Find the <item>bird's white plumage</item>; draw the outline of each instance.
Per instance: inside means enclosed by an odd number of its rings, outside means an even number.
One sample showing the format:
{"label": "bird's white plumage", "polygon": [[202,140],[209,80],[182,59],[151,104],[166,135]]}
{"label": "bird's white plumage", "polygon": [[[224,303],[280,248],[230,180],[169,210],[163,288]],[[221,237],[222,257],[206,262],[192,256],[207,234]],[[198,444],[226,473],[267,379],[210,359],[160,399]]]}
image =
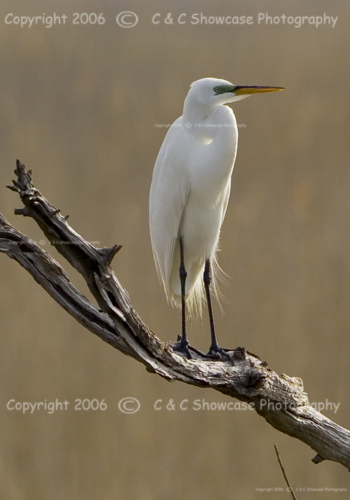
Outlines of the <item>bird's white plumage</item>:
{"label": "bird's white plumage", "polygon": [[212,264],[214,291],[215,287],[216,254],[218,247],[220,230],[225,214],[230,194],[231,176],[236,156],[238,133],[235,117],[231,109],[223,104],[241,99],[247,96],[235,96],[232,91],[216,94],[215,89],[224,86],[231,88],[235,87],[227,81],[210,78],[206,78],[193,83],[185,100],[183,116],[177,119],[170,128],[161,147],[155,164],[150,194],[150,228],[152,244],[156,266],[163,283],[168,300],[174,305],[181,306],[181,289],[179,276],[180,256],[180,236],[183,242],[185,267],[187,272],[186,289],[186,301],[189,311],[195,310],[200,314],[203,294],[202,275],[206,259],[210,259]]}

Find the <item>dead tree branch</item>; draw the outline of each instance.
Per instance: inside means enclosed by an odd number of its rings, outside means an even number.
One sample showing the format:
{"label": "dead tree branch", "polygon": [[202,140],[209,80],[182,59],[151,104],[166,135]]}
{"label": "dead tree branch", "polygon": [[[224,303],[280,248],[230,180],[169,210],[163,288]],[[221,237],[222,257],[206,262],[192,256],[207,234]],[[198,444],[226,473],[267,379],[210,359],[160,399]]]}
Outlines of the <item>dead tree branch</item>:
{"label": "dead tree branch", "polygon": [[211,361],[204,359],[186,359],[174,353],[171,345],[163,342],[146,326],[133,308],[127,291],[122,287],[110,266],[112,260],[121,247],[117,245],[110,248],[96,248],[85,240],[69,226],[66,218],[44,198],[31,182],[31,171],[26,171],[25,167],[17,160],[16,179],[10,188],[19,194],[24,208],[14,210],[16,214],[33,218],[51,243],[66,260],[83,276],[100,309],[91,304],[71,283],[67,274],[51,256],[26,236],[15,229],[0,215],[0,250],[25,268],[56,302],[86,328],[123,353],[143,363],[148,371],[155,373],[170,381],[177,380],[203,388],[211,388],[252,405],[258,414],[264,417],[268,423],[278,430],[306,443],[317,453],[313,460],[314,464],[328,459],[338,462],[350,470],[350,432],[319,413],[310,405],[301,380],[283,375],[279,376],[257,357],[239,347],[230,353],[230,359],[226,361]]}

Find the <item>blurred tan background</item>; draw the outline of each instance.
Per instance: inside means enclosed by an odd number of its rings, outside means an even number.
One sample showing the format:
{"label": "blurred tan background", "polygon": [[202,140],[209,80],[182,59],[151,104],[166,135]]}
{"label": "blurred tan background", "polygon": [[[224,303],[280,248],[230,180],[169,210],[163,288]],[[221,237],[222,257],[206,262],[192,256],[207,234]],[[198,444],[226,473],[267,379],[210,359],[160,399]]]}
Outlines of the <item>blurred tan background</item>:
{"label": "blurred tan background", "polygon": [[[219,262],[229,277],[223,318],[215,307],[219,343],[225,346],[244,346],[264,358],[275,371],[302,378],[311,401],[340,403],[338,412],[323,412],[342,426],[349,427],[350,273],[350,175],[349,158],[350,105],[348,52],[350,24],[350,7],[343,2],[261,1],[173,2],[49,1],[1,1],[0,56],[0,147],[0,211],[9,221],[52,253],[83,292],[90,296],[80,277],[51,249],[32,220],[13,216],[13,208],[21,206],[17,196],[3,187],[11,181],[16,157],[33,170],[34,183],[54,205],[70,216],[70,224],[87,239],[101,246],[124,245],[112,265],[142,318],[163,340],[174,340],[180,330],[180,314],[168,307],[154,267],[148,231],[148,196],[154,162],[168,124],[181,115],[184,98],[192,81],[210,75],[240,84],[285,86],[285,93],[253,97],[233,106],[241,130],[230,204],[223,227]],[[184,400],[229,401],[222,395],[177,383],[172,385],[146,372],[143,366],[117,352],[77,324],[17,264],[1,254],[0,319],[1,443],[0,466],[0,497],[6,499],[131,499],[153,500],[198,499],[288,499],[290,493],[264,490],[285,487],[272,445],[277,444],[293,487],[325,490],[297,492],[298,499],[349,498],[349,473],[335,463],[312,464],[313,451],[303,444],[275,431],[252,411],[166,411],[166,404],[172,399],[177,406]],[[152,25],[151,16],[157,13],[166,14],[251,15],[255,20],[252,26]],[[338,15],[337,26],[274,26],[256,23],[259,11],[276,15]],[[67,14],[66,26],[22,28],[4,23],[6,13],[20,15]],[[5,409],[10,399],[21,402],[70,401],[70,410],[49,414],[42,410],[31,415]],[[191,326],[190,341],[203,350],[210,346],[207,317]],[[106,25],[71,25],[73,12],[104,13]],[[107,411],[74,411],[75,399],[105,399]],[[115,16],[125,10],[138,13],[139,24],[130,30],[117,27]],[[117,407],[123,397],[136,397],[142,406],[137,414],[125,415]],[[152,405],[161,398],[165,409],[157,412]],[[331,493],[324,488],[348,488],[346,493]]]}

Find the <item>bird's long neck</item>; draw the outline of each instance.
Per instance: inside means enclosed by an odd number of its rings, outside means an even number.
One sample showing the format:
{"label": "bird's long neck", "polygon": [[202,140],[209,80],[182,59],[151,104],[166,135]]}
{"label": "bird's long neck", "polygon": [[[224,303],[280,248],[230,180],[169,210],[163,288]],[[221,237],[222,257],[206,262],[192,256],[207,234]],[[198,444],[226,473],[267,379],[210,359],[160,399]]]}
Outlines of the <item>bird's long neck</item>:
{"label": "bird's long neck", "polygon": [[189,93],[186,98],[185,101],[183,114],[182,116],[184,125],[189,127],[187,128],[192,128],[197,125],[202,124],[206,119],[210,113],[211,107],[201,103],[194,97]]}
{"label": "bird's long neck", "polygon": [[182,123],[188,133],[189,133],[199,141],[206,143],[211,142],[213,138],[213,133],[209,130],[210,124],[210,115],[212,108],[211,106],[207,106],[196,99],[190,92],[185,99],[184,109],[182,117]]}
{"label": "bird's long neck", "polygon": [[225,106],[218,106],[214,107],[204,105],[189,94],[185,101],[182,119],[182,124],[188,132],[198,140],[207,144],[212,142],[216,136],[223,136],[223,129],[227,129],[225,133],[232,134],[232,129],[229,128],[236,122],[234,116],[231,110]]}

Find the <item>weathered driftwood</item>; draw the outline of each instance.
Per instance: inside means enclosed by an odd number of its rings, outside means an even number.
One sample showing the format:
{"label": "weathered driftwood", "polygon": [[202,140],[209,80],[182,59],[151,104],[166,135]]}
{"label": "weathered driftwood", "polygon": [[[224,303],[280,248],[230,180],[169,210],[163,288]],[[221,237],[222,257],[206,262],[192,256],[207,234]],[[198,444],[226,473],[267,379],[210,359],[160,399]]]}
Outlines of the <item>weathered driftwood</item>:
{"label": "weathered driftwood", "polygon": [[111,261],[121,247],[117,245],[113,247],[98,249],[86,241],[69,226],[66,218],[44,198],[31,182],[31,171],[26,171],[25,166],[17,161],[16,175],[17,179],[10,188],[18,193],[25,208],[14,210],[16,214],[33,218],[51,243],[58,251],[85,279],[99,306],[100,311],[92,304],[72,285],[67,274],[51,256],[26,236],[15,229],[0,215],[0,250],[25,268],[56,302],[86,328],[123,353],[143,363],[148,371],[159,375],[170,381],[177,380],[203,388],[211,388],[252,405],[258,414],[264,417],[274,428],[306,443],[317,453],[313,460],[315,464],[327,459],[338,462],[350,470],[350,432],[336,424],[318,412],[310,405],[301,380],[283,375],[279,376],[256,356],[240,348],[234,350],[227,361],[215,361],[204,359],[186,359],[174,353],[171,345],[163,342],[144,324],[132,306],[127,292],[121,285],[110,267]]}

